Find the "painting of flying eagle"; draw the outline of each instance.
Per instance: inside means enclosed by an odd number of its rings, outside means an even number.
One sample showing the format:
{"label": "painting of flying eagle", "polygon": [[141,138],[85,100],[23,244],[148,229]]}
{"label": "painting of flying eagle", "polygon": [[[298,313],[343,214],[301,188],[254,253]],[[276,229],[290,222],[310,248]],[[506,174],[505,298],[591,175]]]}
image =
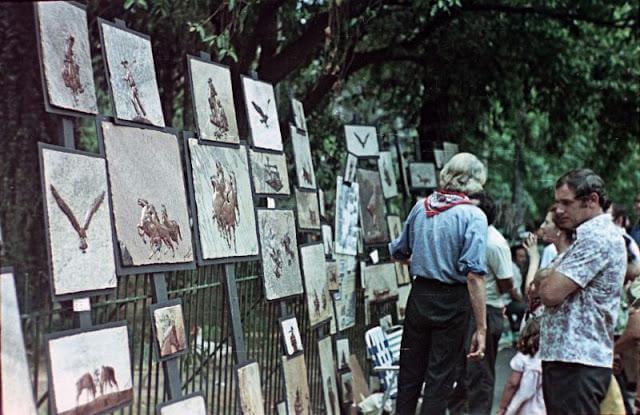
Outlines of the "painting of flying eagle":
{"label": "painting of flying eagle", "polygon": [[347,151],[359,158],[378,157],[379,153],[379,146],[376,127],[364,125],[345,125],[345,134]]}
{"label": "painting of flying eagle", "polygon": [[251,134],[252,143],[255,148],[271,150],[282,151],[283,147],[276,102],[273,86],[268,83],[243,76],[242,81],[246,111]]}

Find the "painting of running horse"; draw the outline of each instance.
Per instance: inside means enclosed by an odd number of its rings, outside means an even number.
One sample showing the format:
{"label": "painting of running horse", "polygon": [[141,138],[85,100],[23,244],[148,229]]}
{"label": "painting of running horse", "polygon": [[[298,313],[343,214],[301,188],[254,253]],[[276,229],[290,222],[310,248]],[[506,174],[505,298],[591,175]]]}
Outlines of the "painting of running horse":
{"label": "painting of running horse", "polygon": [[170,359],[188,352],[187,343],[188,345],[187,334],[185,328],[184,318],[181,299],[152,304],[150,310],[155,346],[159,360],[161,361]]}

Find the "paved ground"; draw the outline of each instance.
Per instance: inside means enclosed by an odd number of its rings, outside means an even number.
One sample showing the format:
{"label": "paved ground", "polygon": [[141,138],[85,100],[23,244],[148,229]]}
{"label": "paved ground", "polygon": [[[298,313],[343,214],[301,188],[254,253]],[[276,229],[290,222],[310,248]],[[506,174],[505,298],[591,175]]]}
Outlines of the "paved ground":
{"label": "paved ground", "polygon": [[491,413],[494,414],[497,410],[504,386],[511,372],[509,365],[510,360],[514,356],[516,351],[512,348],[508,348],[500,351],[498,353],[496,364],[496,381],[495,385],[493,405]]}

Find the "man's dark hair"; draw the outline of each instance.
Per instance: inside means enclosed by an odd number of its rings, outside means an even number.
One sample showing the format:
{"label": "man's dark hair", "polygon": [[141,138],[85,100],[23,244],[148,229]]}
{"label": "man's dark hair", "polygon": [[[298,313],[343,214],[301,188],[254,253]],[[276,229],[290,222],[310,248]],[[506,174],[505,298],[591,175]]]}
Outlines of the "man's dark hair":
{"label": "man's dark hair", "polygon": [[493,224],[496,218],[497,211],[496,206],[492,198],[485,192],[479,192],[468,196],[470,197],[468,198],[479,201],[478,206],[485,214],[487,218],[488,225]]}
{"label": "man's dark hair", "polygon": [[515,260],[517,251],[521,249],[525,251],[526,253],[526,248],[521,244],[517,244],[519,245],[514,245],[510,247],[512,259]]}
{"label": "man's dark hair", "polygon": [[611,203],[604,187],[604,182],[600,176],[590,169],[576,169],[566,173],[557,180],[555,188],[557,189],[565,185],[574,192],[577,200],[586,200],[591,193],[597,193],[599,197],[599,203],[603,210],[607,210]]}

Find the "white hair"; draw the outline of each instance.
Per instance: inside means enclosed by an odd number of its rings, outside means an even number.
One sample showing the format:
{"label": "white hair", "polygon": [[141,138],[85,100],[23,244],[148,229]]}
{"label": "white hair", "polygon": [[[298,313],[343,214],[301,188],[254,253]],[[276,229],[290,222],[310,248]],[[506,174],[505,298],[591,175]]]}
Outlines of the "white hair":
{"label": "white hair", "polygon": [[467,194],[472,194],[482,191],[487,178],[487,172],[485,166],[477,157],[470,153],[458,153],[447,162],[440,173],[440,186],[442,189],[455,191]]}

